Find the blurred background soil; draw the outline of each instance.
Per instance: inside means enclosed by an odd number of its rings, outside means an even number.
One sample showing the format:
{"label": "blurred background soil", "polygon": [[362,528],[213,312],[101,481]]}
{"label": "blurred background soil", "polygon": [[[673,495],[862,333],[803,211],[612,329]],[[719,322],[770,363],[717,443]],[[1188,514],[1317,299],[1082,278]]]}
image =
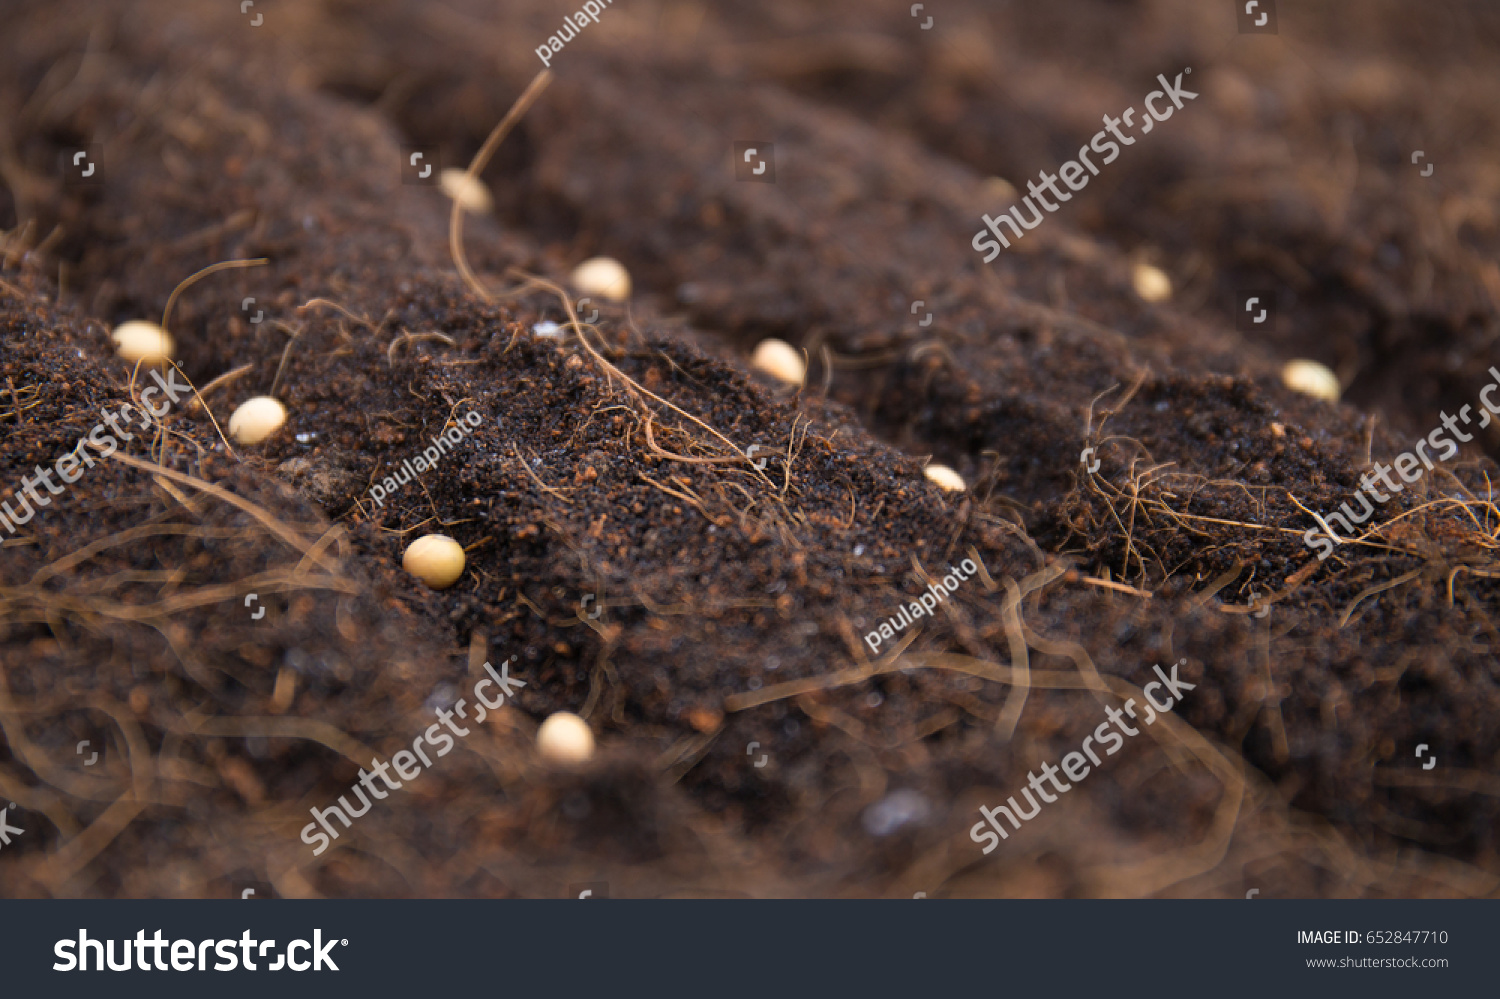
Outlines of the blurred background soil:
{"label": "blurred background soil", "polygon": [[[0,792],[24,832],[0,852],[0,891],[21,896],[220,896],[257,881],[286,896],[561,897],[570,883],[607,882],[611,896],[1493,896],[1500,887],[1496,423],[1376,514],[1370,532],[1319,563],[1301,534],[1351,496],[1372,461],[1387,461],[1477,396],[1500,361],[1500,11],[1485,2],[1281,3],[1277,34],[1240,34],[1231,2],[928,3],[929,29],[901,3],[617,0],[551,60],[555,76],[481,172],[496,208],[463,224],[463,245],[482,288],[463,281],[450,252],[450,203],[437,188],[402,182],[405,149],[463,168],[540,69],[536,52],[571,10],[537,0],[257,0],[252,10],[194,0],[0,1],[0,491],[56,459],[147,378],[113,355],[108,328],[131,318],[157,321],[181,281],[221,260],[265,260],[203,276],[175,299],[170,321],[182,370],[204,394],[89,471],[0,547]],[[1191,65],[1191,100],[989,266],[969,244],[982,222],[1126,108]],[[521,694],[317,857],[298,835],[310,816],[425,729],[493,663],[512,658]],[[1177,708],[986,856],[967,833],[980,816],[1071,750],[1154,673],[1178,661],[1191,689]],[[623,261],[636,290],[580,330],[535,331],[566,320],[568,272],[597,253]],[[876,658],[861,639],[965,557],[984,570]],[[438,530],[466,546],[469,569],[452,590],[430,591],[399,568],[405,542]],[[600,744],[588,768],[560,772],[535,754],[536,726],[558,709],[584,715]],[[365,491],[471,409],[483,422],[449,457],[376,508]],[[291,418],[265,445],[229,448],[218,431],[239,402],[275,390]],[[808,383],[798,392],[751,370],[750,351],[767,336],[806,348]],[[1282,362],[1318,359],[1339,374],[1344,401],[1330,405],[1282,387]],[[774,143],[774,184],[736,180],[734,143]],[[1143,263],[1170,276],[1170,301],[1145,303],[1131,283]],[[1248,329],[1237,314],[1246,289],[1269,292],[1271,321]],[[956,468],[970,488],[945,494],[922,475],[928,459]],[[70,179],[65,162],[76,147],[100,157],[88,184]]]}

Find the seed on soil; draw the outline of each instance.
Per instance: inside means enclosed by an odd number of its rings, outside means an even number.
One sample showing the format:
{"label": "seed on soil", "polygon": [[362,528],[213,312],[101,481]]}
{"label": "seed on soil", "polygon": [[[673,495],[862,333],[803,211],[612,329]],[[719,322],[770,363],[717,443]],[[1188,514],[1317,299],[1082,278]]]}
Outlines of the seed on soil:
{"label": "seed on soil", "polygon": [[966,490],[966,485],[962,477],[954,470],[948,466],[937,464],[929,464],[924,468],[924,473],[928,479],[946,491],[959,492]]}
{"label": "seed on soil", "polygon": [[229,432],[239,444],[248,445],[258,444],[270,436],[286,422],[287,415],[285,407],[275,398],[268,396],[257,396],[246,401],[235,410],[229,421]]}
{"label": "seed on soil", "polygon": [[1170,279],[1163,271],[1149,264],[1140,263],[1135,266],[1132,276],[1133,287],[1137,295],[1145,301],[1154,303],[1164,301],[1171,297],[1172,289]]}
{"label": "seed on soil", "polygon": [[598,296],[617,301],[624,301],[630,297],[631,281],[628,273],[621,263],[612,258],[600,256],[588,259],[576,267],[570,278],[570,282],[585,295]]}
{"label": "seed on soil", "polygon": [[438,534],[430,534],[416,539],[406,550],[403,557],[403,568],[434,589],[446,589],[455,583],[463,573],[466,561],[466,557],[462,546],[452,538]]}
{"label": "seed on soil", "polygon": [[115,342],[118,355],[127,362],[157,363],[169,360],[175,346],[169,333],[155,323],[141,320],[132,320],[121,324],[112,331],[111,338]]}
{"label": "seed on soil", "polygon": [[1318,362],[1305,359],[1295,359],[1286,363],[1282,370],[1282,379],[1285,386],[1298,392],[1331,402],[1337,402],[1341,394],[1341,387],[1338,378],[1329,368]]}
{"label": "seed on soil", "polygon": [[751,361],[753,367],[782,381],[800,387],[804,384],[806,369],[804,360],[800,352],[784,341],[773,338],[760,341],[754,352]]}
{"label": "seed on soil", "polygon": [[471,179],[466,170],[455,168],[444,168],[439,175],[439,185],[444,194],[456,201],[466,211],[472,214],[484,214],[489,212],[493,205],[493,199],[485,184],[476,177]]}
{"label": "seed on soil", "polygon": [[1015,200],[1016,190],[1010,182],[998,176],[989,176],[982,183],[982,190],[987,203],[998,206]]}
{"label": "seed on soil", "polygon": [[551,763],[562,765],[575,765],[586,763],[594,754],[594,739],[588,724],[579,716],[570,712],[563,711],[552,714],[544,721],[537,733],[537,747],[542,756]]}

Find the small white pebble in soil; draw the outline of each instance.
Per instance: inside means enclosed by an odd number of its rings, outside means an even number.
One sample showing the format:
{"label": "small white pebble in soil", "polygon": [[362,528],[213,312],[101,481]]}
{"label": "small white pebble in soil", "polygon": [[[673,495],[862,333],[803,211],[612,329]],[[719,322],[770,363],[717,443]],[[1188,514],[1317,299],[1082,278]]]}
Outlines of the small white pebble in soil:
{"label": "small white pebble in soil", "polygon": [[751,363],[754,368],[772,376],[783,382],[801,387],[805,382],[806,367],[802,354],[788,343],[778,339],[770,338],[760,342],[753,353]]}
{"label": "small white pebble in soil", "polygon": [[489,212],[493,205],[493,199],[485,184],[476,177],[471,179],[466,170],[454,168],[445,168],[440,172],[439,185],[444,194],[456,201],[466,211],[472,214],[484,214]]}
{"label": "small white pebble in soil", "polygon": [[966,490],[966,485],[962,477],[950,467],[938,464],[928,464],[924,470],[925,477],[946,491],[959,492]]}
{"label": "small white pebble in soil", "polygon": [[402,564],[404,569],[434,589],[446,589],[458,580],[464,570],[466,560],[463,548],[452,538],[438,534],[430,534],[416,539],[405,551]]}
{"label": "small white pebble in soil", "polygon": [[1329,368],[1318,362],[1305,359],[1296,359],[1286,363],[1282,370],[1282,380],[1286,387],[1301,393],[1331,402],[1336,402],[1340,399],[1341,387],[1338,378]]}
{"label": "small white pebble in soil", "polygon": [[867,832],[873,836],[880,837],[891,835],[907,825],[924,823],[931,813],[931,807],[921,793],[908,789],[900,789],[889,794],[875,804],[868,807],[862,815],[862,822]]}
{"label": "small white pebble in soil", "polygon": [[1135,266],[1132,276],[1132,281],[1135,292],[1143,300],[1154,303],[1164,301],[1170,298],[1172,294],[1171,280],[1163,271],[1149,264],[1140,263]]}
{"label": "small white pebble in soil", "polygon": [[554,338],[560,336],[562,328],[556,323],[549,320],[538,323],[533,325],[532,330],[534,335],[546,338]]}
{"label": "small white pebble in soil", "polygon": [[537,734],[537,747],[542,756],[551,763],[562,765],[576,765],[585,763],[592,758],[594,751],[594,739],[588,724],[579,716],[570,712],[562,711],[550,715],[540,727]]}
{"label": "small white pebble in soil", "polygon": [[156,363],[168,360],[175,347],[170,334],[160,326],[148,321],[132,320],[121,324],[112,331],[111,338],[115,342],[118,355],[127,362]]}
{"label": "small white pebble in soil", "polygon": [[600,256],[588,259],[577,266],[570,277],[571,284],[586,296],[598,296],[616,301],[624,301],[630,297],[631,285],[629,274],[621,263],[613,258]]}
{"label": "small white pebble in soil", "polygon": [[267,396],[258,396],[250,399],[239,406],[230,417],[229,426],[230,435],[238,442],[244,445],[258,444],[270,436],[286,422],[287,415],[285,407],[275,398]]}

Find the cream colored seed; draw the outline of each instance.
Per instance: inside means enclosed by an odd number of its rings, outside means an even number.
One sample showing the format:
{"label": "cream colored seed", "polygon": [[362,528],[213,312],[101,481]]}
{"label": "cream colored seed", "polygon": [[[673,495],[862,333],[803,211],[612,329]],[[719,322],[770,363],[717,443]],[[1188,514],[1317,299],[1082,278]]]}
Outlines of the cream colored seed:
{"label": "cream colored seed", "polygon": [[1145,301],[1154,303],[1164,301],[1170,298],[1172,294],[1171,280],[1162,270],[1148,264],[1141,263],[1135,266],[1132,276],[1133,287],[1137,295]]}
{"label": "cream colored seed", "polygon": [[118,356],[131,363],[139,362],[148,364],[166,361],[175,350],[175,346],[169,333],[155,323],[141,320],[132,320],[121,324],[112,331],[111,338],[115,342]]}
{"label": "cream colored seed", "polygon": [[937,464],[928,464],[924,470],[925,477],[946,491],[959,492],[966,490],[966,485],[962,477],[954,470],[948,466]]}
{"label": "cream colored seed", "polygon": [[998,176],[991,176],[982,181],[982,189],[983,195],[988,203],[998,205],[1015,200],[1016,190],[1010,182]]}
{"label": "cream colored seed", "polygon": [[576,266],[569,281],[586,296],[598,296],[616,301],[626,301],[631,294],[631,280],[625,268],[615,259],[601,256],[588,259]]}
{"label": "cream colored seed", "polygon": [[570,712],[562,711],[550,715],[540,727],[537,734],[537,747],[544,759],[554,764],[568,766],[586,763],[594,755],[594,739],[588,724],[579,716]]}
{"label": "cream colored seed", "polygon": [[258,396],[250,399],[239,406],[230,417],[229,432],[239,444],[248,445],[258,444],[268,438],[286,422],[287,414],[285,407],[275,398],[267,396]]}
{"label": "cream colored seed", "polygon": [[789,344],[782,340],[771,338],[760,342],[753,353],[751,362],[753,367],[782,381],[800,387],[805,383],[806,367],[802,354]]}
{"label": "cream colored seed", "polygon": [[403,568],[433,589],[446,589],[455,583],[464,571],[466,558],[463,547],[451,538],[437,533],[417,538],[406,550],[403,557]]}
{"label": "cream colored seed", "polygon": [[484,214],[489,212],[493,205],[493,199],[485,184],[476,177],[471,179],[466,170],[454,168],[445,168],[440,172],[439,185],[444,194],[456,201],[466,211],[472,214]]}
{"label": "cream colored seed", "polygon": [[1328,368],[1319,362],[1303,359],[1296,359],[1286,363],[1282,370],[1282,379],[1285,386],[1301,393],[1331,402],[1337,402],[1341,394],[1341,387],[1337,376]]}

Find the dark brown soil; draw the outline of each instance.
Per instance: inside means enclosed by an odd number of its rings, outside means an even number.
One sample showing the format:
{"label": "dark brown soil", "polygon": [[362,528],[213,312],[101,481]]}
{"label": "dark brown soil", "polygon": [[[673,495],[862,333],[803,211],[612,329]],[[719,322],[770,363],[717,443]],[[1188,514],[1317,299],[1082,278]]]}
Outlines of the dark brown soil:
{"label": "dark brown soil", "polygon": [[[1376,514],[1376,530],[1320,563],[1301,535],[1353,494],[1372,459],[1387,462],[1477,396],[1500,361],[1500,16],[1485,2],[1283,4],[1278,35],[1238,35],[1231,3],[943,3],[925,32],[902,4],[618,0],[553,59],[555,77],[481,172],[497,207],[464,223],[463,247],[487,294],[464,282],[449,251],[450,204],[437,189],[400,182],[403,145],[464,167],[541,67],[535,52],[568,11],[554,3],[392,0],[257,3],[258,27],[232,3],[10,0],[0,19],[0,497],[65,451],[148,378],[113,356],[109,327],[161,314],[180,282],[215,262],[266,259],[203,276],[176,298],[169,323],[186,373],[207,405],[182,405],[75,483],[0,547],[0,791],[25,833],[0,851],[0,887],[13,896],[226,896],[256,880],[287,896],[561,896],[572,883],[608,881],[611,895],[882,896],[1489,896],[1500,890],[1500,717],[1495,424]],[[1022,186],[1185,66],[1199,94],[989,266],[969,245],[981,214],[1009,207],[986,176]],[[369,764],[406,746],[493,664],[513,657],[521,694],[316,857],[298,832]],[[985,856],[969,827],[1092,732],[1113,706],[1176,661],[1191,684],[1178,709]],[[525,275],[558,282],[596,253],[624,261],[636,293],[580,332],[545,338],[534,326],[565,321],[564,299]],[[964,557],[983,566],[893,660],[861,639]],[[400,569],[405,541],[438,530],[466,546],[469,569],[452,590],[430,591]],[[536,756],[535,728],[558,709],[584,715],[600,744],[590,767],[559,772]],[[469,410],[483,422],[451,455],[376,508],[365,492]],[[274,391],[292,415],[265,445],[228,448],[216,429],[245,398]],[[767,335],[807,348],[808,387],[795,393],[750,370],[749,353]],[[1290,392],[1278,372],[1294,356],[1328,363],[1347,388],[1339,406]],[[732,146],[774,142],[775,184],[736,181]],[[1172,277],[1170,302],[1143,303],[1130,277],[1146,261]],[[1265,328],[1243,328],[1236,293],[1266,288],[1276,304]],[[58,164],[86,145],[103,151],[97,178],[76,184]],[[943,494],[921,472],[928,457],[963,474],[968,492]]]}

